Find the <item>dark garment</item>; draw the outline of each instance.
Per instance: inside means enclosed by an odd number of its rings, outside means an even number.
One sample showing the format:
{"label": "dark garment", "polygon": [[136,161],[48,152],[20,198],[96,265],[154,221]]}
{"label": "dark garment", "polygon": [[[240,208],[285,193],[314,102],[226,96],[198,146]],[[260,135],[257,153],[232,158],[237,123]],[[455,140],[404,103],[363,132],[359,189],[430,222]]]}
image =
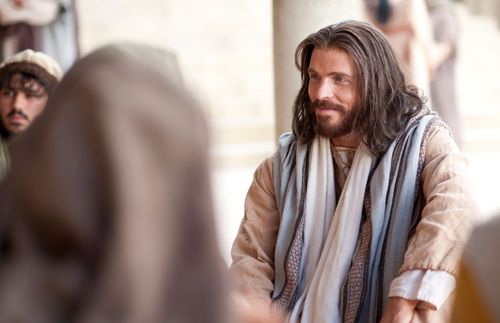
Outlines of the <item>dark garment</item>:
{"label": "dark garment", "polygon": [[[37,28],[24,23],[17,23],[17,24],[2,26],[0,24],[0,61],[4,60],[8,57],[16,53],[26,49],[36,49],[40,47],[40,43],[38,35]],[[7,42],[12,42],[13,48],[7,48]]]}
{"label": "dark garment", "polygon": [[8,148],[7,144],[5,140],[1,135],[0,138],[0,181],[4,176],[9,168],[9,155]]}
{"label": "dark garment", "polygon": [[169,56],[160,55],[161,51],[131,45],[105,47],[82,59],[69,72],[51,98],[46,111],[24,136],[12,145],[12,169],[0,186],[0,322],[36,323],[75,322],[225,322],[225,296],[216,240],[209,180],[207,126],[201,110],[180,84],[179,80],[165,64]]}

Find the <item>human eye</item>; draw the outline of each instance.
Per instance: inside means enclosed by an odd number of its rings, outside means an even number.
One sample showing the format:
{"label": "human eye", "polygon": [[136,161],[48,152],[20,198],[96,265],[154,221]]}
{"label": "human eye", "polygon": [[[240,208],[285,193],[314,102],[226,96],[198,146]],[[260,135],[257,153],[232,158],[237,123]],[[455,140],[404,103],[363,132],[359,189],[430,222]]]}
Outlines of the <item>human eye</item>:
{"label": "human eye", "polygon": [[339,84],[344,85],[348,85],[350,82],[348,78],[342,75],[337,75],[334,77],[334,81]]}
{"label": "human eye", "polygon": [[309,76],[310,80],[316,81],[320,79],[318,78],[320,78],[318,74],[314,73],[309,73]]}
{"label": "human eye", "polygon": [[43,93],[39,93],[35,91],[26,91],[25,94],[26,98],[29,99],[39,99],[43,97]]}
{"label": "human eye", "polygon": [[1,96],[4,97],[12,97],[13,95],[13,91],[8,89],[2,89],[0,92]]}

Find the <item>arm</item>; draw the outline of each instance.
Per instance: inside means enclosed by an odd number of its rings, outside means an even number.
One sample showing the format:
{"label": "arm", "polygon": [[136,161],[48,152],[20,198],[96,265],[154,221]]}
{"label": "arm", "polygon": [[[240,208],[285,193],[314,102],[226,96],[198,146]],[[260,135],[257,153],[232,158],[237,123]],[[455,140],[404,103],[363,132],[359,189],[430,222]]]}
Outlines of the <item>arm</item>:
{"label": "arm", "polygon": [[438,310],[455,288],[456,284],[456,280],[454,276],[444,271],[422,270],[411,270],[401,274],[392,281],[389,293],[389,297],[400,297],[409,300],[418,300],[417,308]]}
{"label": "arm", "polygon": [[468,163],[465,156],[460,153],[447,128],[443,127],[441,123],[432,125],[425,151],[425,157],[421,180],[421,185],[424,203],[421,213],[421,219],[416,228],[415,232],[409,242],[401,272],[418,269],[444,271],[456,277],[458,264],[463,248],[472,228],[476,221],[479,213],[473,198]]}
{"label": "arm", "polygon": [[421,181],[424,204],[421,215],[421,219],[412,238],[410,239],[401,273],[391,284],[390,298],[385,313],[386,322],[397,313],[406,317],[410,321],[416,308],[438,309],[454,289],[458,261],[470,230],[478,213],[475,204],[472,200],[468,172],[468,165],[466,159],[458,150],[447,129],[438,124],[431,127],[426,147],[424,165]]}
{"label": "arm", "polygon": [[399,297],[390,297],[388,303],[381,320],[381,323],[402,323],[411,322],[412,317],[418,301],[413,300],[409,300]]}
{"label": "arm", "polygon": [[270,302],[274,276],[274,254],[276,241],[280,220],[275,199],[272,169],[272,159],[270,158],[262,162],[255,172],[253,181],[247,194],[245,202],[245,213],[236,238],[233,244],[231,253],[233,261],[230,270],[242,294],[248,299],[257,299]]}

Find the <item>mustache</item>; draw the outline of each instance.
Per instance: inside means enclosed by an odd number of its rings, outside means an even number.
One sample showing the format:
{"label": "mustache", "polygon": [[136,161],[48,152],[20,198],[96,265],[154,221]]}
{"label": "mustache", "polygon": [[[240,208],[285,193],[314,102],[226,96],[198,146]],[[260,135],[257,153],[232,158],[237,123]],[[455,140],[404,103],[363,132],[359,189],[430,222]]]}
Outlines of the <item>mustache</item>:
{"label": "mustache", "polygon": [[11,117],[17,115],[27,120],[30,118],[21,110],[16,109],[12,109],[7,115],[7,117]]}
{"label": "mustache", "polygon": [[345,110],[344,106],[325,100],[317,100],[311,103],[311,108],[314,110],[318,109],[327,110],[334,110],[342,112],[345,112]]}

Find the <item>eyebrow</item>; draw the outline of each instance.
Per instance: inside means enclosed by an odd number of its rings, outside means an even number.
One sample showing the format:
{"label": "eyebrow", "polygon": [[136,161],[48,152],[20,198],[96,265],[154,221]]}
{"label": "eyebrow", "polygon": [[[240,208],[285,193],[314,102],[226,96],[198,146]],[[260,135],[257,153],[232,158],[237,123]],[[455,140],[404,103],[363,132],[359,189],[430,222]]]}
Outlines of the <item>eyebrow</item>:
{"label": "eyebrow", "polygon": [[[348,74],[341,72],[335,72],[335,71],[327,74],[327,76],[341,76],[345,77],[349,79],[352,79],[353,77],[353,75]],[[316,74],[320,74],[313,68],[309,67],[307,71],[308,74],[314,73]]]}
{"label": "eyebrow", "polygon": [[47,91],[41,85],[39,89],[33,88],[33,86],[29,87],[22,84],[20,86],[16,86],[16,88],[13,84],[9,84],[5,87],[1,87],[0,90],[19,91],[26,93],[24,94],[32,95],[36,97],[42,97],[46,94],[48,95]]}

